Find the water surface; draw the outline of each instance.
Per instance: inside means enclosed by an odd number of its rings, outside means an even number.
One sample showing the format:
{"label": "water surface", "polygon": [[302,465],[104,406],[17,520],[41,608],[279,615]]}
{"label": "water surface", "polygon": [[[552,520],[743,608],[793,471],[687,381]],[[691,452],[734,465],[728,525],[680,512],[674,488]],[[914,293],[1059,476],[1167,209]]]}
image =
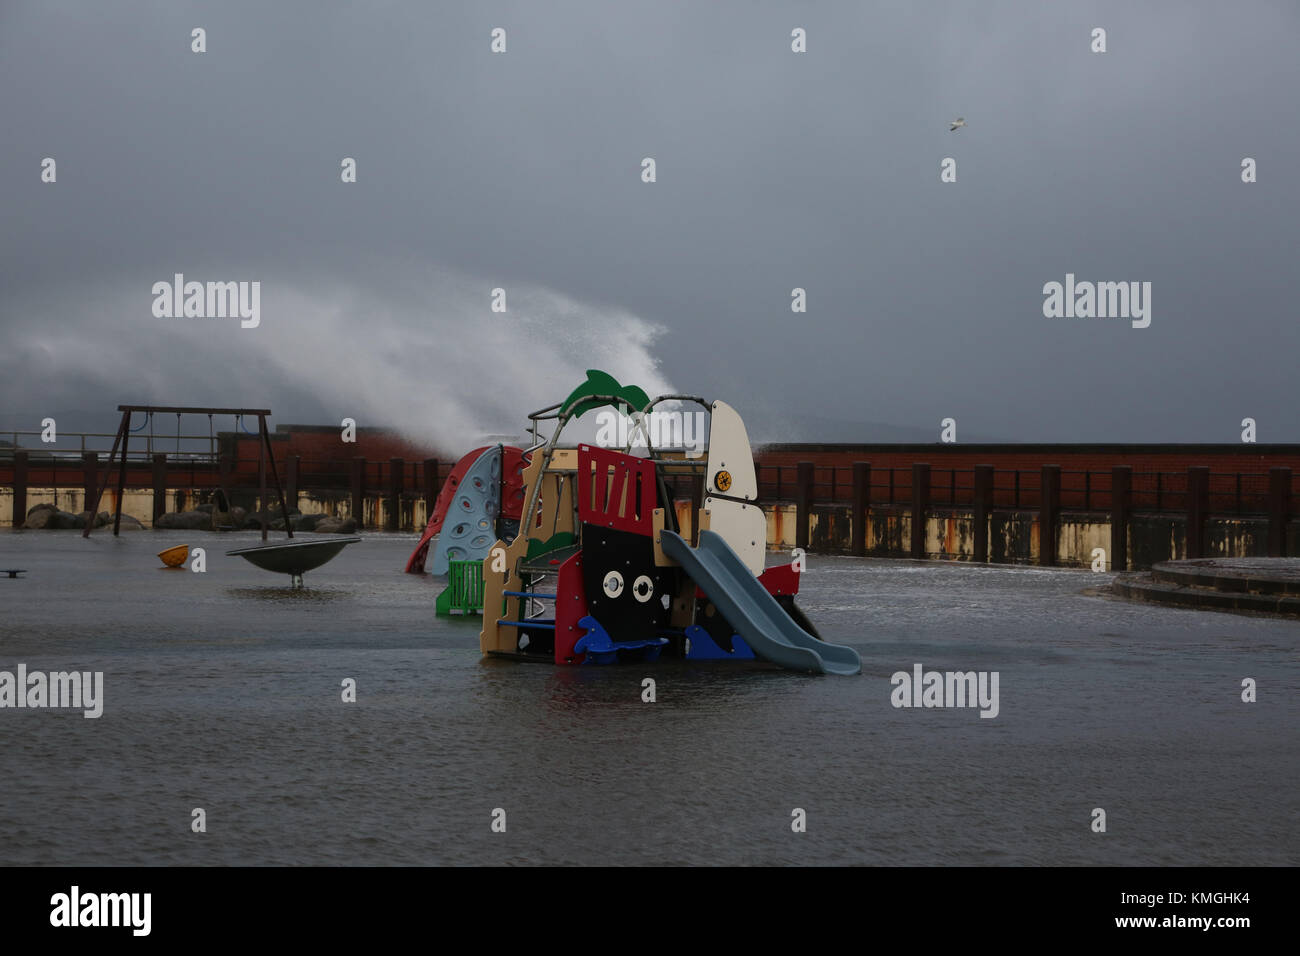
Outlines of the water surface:
{"label": "water surface", "polygon": [[[476,622],[434,617],[435,580],[399,573],[416,536],[371,534],[307,577],[303,592],[223,551],[257,542],[255,533],[134,532],[116,539],[102,532],[0,532],[0,566],[29,568],[24,580],[0,579],[0,669],[104,671],[104,716],[89,721],[78,711],[0,710],[0,864],[1297,864],[1300,803],[1300,667],[1296,622],[1126,604],[1080,593],[1108,576],[1068,571],[810,556],[800,603],[827,639],[854,645],[863,658],[860,678],[815,677],[726,662],[567,669],[480,659]],[[919,662],[928,669],[999,671],[1000,715],[982,720],[975,709],[894,709],[889,675]],[[207,548],[207,573],[161,570],[154,553],[178,542]],[[1242,677],[1259,681],[1258,703],[1240,702]],[[657,703],[641,702],[641,680],[657,680]],[[190,832],[191,810],[206,810],[207,833]],[[1089,829],[1094,807],[1107,810],[1107,833]],[[807,833],[791,833],[792,809],[807,811]],[[341,702],[343,679],[357,681],[358,703]],[[506,833],[489,828],[495,808],[506,810]]]}

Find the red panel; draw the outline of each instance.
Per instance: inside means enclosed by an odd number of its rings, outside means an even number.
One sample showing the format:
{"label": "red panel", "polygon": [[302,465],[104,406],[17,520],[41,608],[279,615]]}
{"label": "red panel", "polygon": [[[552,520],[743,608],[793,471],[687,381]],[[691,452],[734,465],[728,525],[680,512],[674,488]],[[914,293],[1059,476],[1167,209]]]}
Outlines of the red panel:
{"label": "red panel", "polygon": [[[799,587],[799,572],[794,571],[792,564],[768,567],[757,579],[772,596],[783,595],[797,595]],[[697,586],[695,594],[696,599],[705,599],[707,596],[703,590]]]}
{"label": "red panel", "polygon": [[774,596],[779,595],[794,595],[798,593],[800,574],[794,570],[793,564],[767,567],[758,579],[768,592]]}
{"label": "red panel", "polygon": [[656,498],[655,469],[653,463],[641,458],[587,445],[580,445],[578,468],[578,507],[580,520],[601,526],[648,536],[653,533],[653,514]]}
{"label": "red panel", "polygon": [[585,629],[579,627],[577,622],[588,614],[582,571],[582,553],[578,552],[565,561],[560,567],[556,587],[554,648],[556,664],[581,664],[585,659],[585,654],[574,654],[573,647],[586,633]]}

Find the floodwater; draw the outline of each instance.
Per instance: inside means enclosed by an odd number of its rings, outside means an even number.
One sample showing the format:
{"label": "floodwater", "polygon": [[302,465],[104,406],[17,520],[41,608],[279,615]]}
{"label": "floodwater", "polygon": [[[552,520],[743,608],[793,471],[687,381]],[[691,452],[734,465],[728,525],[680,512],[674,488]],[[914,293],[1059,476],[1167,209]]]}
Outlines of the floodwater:
{"label": "floodwater", "polygon": [[[79,710],[0,709],[0,864],[1300,864],[1300,661],[1297,622],[1128,604],[1080,593],[1109,577],[1081,572],[810,556],[800,604],[827,638],[857,647],[865,665],[861,677],[813,677],[741,663],[658,663],[587,669],[486,661],[477,652],[477,621],[435,619],[436,581],[399,573],[415,536],[371,534],[307,577],[304,591],[223,552],[256,542],[255,533],[99,532],[0,532],[0,567],[28,568],[24,579],[0,578],[0,669],[104,671],[104,715],[86,720]],[[924,669],[999,672],[999,713],[990,720],[973,708],[893,708],[890,675]],[[206,573],[162,570],[154,553],[178,542],[206,548]],[[1243,677],[1258,682],[1258,702],[1241,701]],[[656,703],[642,702],[642,678],[656,679]],[[356,680],[357,702],[341,701],[344,679]],[[1106,833],[1092,832],[1094,807],[1106,811]],[[190,829],[195,807],[205,811],[206,833]],[[806,832],[792,832],[795,808],[806,813]],[[495,810],[504,810],[505,833],[492,831]]]}

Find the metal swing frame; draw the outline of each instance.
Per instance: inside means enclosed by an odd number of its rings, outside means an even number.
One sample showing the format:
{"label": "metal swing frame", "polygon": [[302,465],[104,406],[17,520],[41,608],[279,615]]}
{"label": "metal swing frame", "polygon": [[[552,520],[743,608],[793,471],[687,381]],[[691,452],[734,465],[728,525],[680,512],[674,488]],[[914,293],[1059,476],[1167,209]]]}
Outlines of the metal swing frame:
{"label": "metal swing frame", "polygon": [[[272,479],[288,537],[294,538],[283,490],[270,441],[266,419],[272,412],[268,409],[135,405],[119,405],[117,409],[123,413],[114,442],[93,502],[87,502],[87,509],[91,517],[83,531],[83,538],[88,538],[92,530],[100,501],[108,485],[114,462],[121,447],[118,471],[116,505],[113,526],[113,535],[118,536],[126,478],[131,417],[134,412],[145,412],[151,417],[156,413],[171,413],[179,416],[187,414],[205,414],[209,416],[225,414],[256,417],[259,424],[259,513],[265,516],[267,512],[267,496],[266,467],[269,460]],[[261,523],[261,539],[267,541],[269,523],[264,517]]]}

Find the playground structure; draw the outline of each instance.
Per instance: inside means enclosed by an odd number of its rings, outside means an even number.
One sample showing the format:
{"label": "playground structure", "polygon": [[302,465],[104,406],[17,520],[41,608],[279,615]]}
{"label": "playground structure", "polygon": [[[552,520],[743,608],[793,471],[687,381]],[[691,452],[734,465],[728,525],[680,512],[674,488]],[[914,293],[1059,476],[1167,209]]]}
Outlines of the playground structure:
{"label": "playground structure", "polygon": [[303,587],[303,574],[326,563],[339,553],[346,545],[361,541],[359,537],[351,536],[254,547],[227,551],[227,556],[240,556],[255,566],[274,573],[290,575],[292,588],[299,589]]}
{"label": "playground structure", "polygon": [[[516,531],[524,497],[522,478],[525,454],[517,447],[497,445],[477,448],[463,456],[450,473],[438,495],[423,533],[405,568],[406,573],[423,573],[431,544],[434,551],[430,572],[435,575],[447,575],[450,562],[482,558],[493,541],[504,532],[512,537]],[[451,521],[446,534],[442,534],[450,511]]]}
{"label": "playground structure", "polygon": [[[523,453],[522,483],[526,491],[518,533],[491,541],[481,562],[483,622],[479,647],[486,656],[570,665],[660,658],[766,660],[788,668],[818,673],[859,674],[860,658],[851,648],[825,643],[795,603],[800,577],[792,564],[765,568],[766,528],[748,435],[740,415],[724,402],[683,395],[647,396],[640,388],[619,385],[611,376],[595,370],[565,401],[528,415],[536,443]],[[650,444],[649,415],[665,402],[691,403],[707,410],[710,425],[707,456]],[[585,444],[565,448],[558,443],[565,426],[587,412],[611,406],[634,421],[622,451]],[[665,477],[702,476],[699,527],[682,536]],[[552,436],[541,441],[538,427],[553,420]],[[631,454],[642,438],[646,455]]]}

